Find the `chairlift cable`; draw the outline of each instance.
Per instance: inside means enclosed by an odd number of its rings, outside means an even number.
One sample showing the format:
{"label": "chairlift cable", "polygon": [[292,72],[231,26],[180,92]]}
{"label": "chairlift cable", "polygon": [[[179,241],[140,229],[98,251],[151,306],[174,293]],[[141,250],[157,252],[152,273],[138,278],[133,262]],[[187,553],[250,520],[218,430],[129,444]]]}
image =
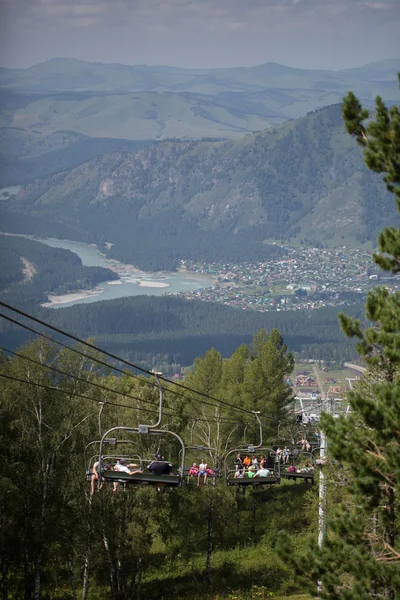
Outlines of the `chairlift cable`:
{"label": "chairlift cable", "polygon": [[[129,398],[150,404],[150,401],[146,401],[140,397],[129,394],[103,385],[92,381],[90,381],[78,376],[64,371],[52,366],[42,363],[24,355],[10,350],[1,346],[0,345],[0,350],[4,351],[17,357],[59,374],[69,377],[72,379],[98,388],[107,391]],[[153,411],[145,409],[139,406],[131,406],[131,408],[136,410],[139,409],[145,412],[158,414],[156,410]],[[167,412],[166,412],[167,416],[174,416]]]}
{"label": "chairlift cable", "polygon": [[[148,375],[152,375],[152,372],[142,368],[111,353],[85,341],[52,325],[49,324],[42,320],[32,316],[27,313],[8,304],[0,301],[0,305],[16,313],[50,329],[75,341],[91,349],[102,353],[109,357],[141,372]],[[252,411],[235,406],[228,402],[218,399],[203,392],[198,391],[173,381],[171,381],[164,377],[160,376],[159,378],[167,383],[174,385],[184,390],[194,393],[218,403],[225,405],[236,411],[249,414],[253,414]],[[12,322],[16,322],[15,321],[3,314],[0,315]],[[170,390],[171,393],[178,394]]]}
{"label": "chairlift cable", "polygon": [[[0,312],[0,316],[16,325],[17,325],[39,336],[72,352],[108,368],[116,371],[124,375],[128,375],[134,377],[138,377],[133,374],[127,372],[102,360],[85,353],[67,345],[60,341],[55,339],[48,335],[18,321]],[[142,379],[140,380],[143,384],[155,387],[155,383],[146,381]],[[166,391],[176,396],[181,397],[183,396],[169,389]],[[152,405],[150,401],[144,399],[140,400],[144,403]],[[209,419],[201,419],[194,415],[192,417],[198,420],[209,421]],[[217,406],[203,401],[203,403],[215,408]],[[157,413],[151,411],[154,415]],[[221,417],[221,420],[227,418]],[[238,422],[233,420],[230,422]]]}
{"label": "chairlift cable", "polygon": [[[79,381],[98,388],[107,391],[129,398],[140,401],[144,401],[142,398],[93,382],[80,377],[45,364],[23,355],[17,352],[12,351],[4,347],[0,346],[0,350],[4,351],[17,357],[62,375],[69,377],[74,380]],[[189,420],[193,420],[210,422],[210,420],[196,417],[195,415],[190,415],[180,414],[176,411],[170,412],[165,411],[165,414],[172,417],[177,416],[181,416]],[[104,401],[108,404],[129,408],[133,410],[139,409],[143,412],[150,414],[158,414],[157,410],[152,410],[146,409],[140,406],[132,406],[112,403],[108,401]],[[236,421],[222,417],[218,422],[227,423],[238,423]],[[150,404],[150,400],[146,402]]]}
{"label": "chairlift cable", "polygon": [[[53,391],[80,398],[93,401],[97,403],[102,400],[87,396],[74,392],[53,386],[49,386],[32,381],[26,380],[2,373],[0,373],[0,377],[3,378],[14,381],[45,389],[49,391]],[[135,408],[129,405],[112,402],[107,400],[105,403],[113,406],[127,408]]]}

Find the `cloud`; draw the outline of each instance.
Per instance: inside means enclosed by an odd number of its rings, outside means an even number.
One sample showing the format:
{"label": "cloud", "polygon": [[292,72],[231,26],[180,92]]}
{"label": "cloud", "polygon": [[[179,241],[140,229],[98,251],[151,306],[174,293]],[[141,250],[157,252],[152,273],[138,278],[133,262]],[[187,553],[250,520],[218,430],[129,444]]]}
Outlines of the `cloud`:
{"label": "cloud", "polygon": [[343,15],[355,10],[386,11],[394,7],[393,0],[367,0],[363,1],[357,0],[0,0],[4,11],[11,12],[18,18],[45,19],[55,21],[59,19],[74,22],[85,18],[94,19],[93,24],[100,22],[106,25],[118,24],[128,26],[139,26],[141,22],[149,20],[148,25],[157,25],[164,26],[170,22],[190,22],[195,26],[206,26],[211,21],[215,20],[225,27],[228,21],[230,30],[235,31],[235,23],[240,23],[241,27],[254,26],[258,29],[267,28],[277,22],[283,29],[285,24],[279,21],[284,17],[288,24],[297,19],[321,20],[333,15]]}
{"label": "cloud", "polygon": [[370,9],[375,10],[391,10],[393,7],[393,5],[385,2],[371,2],[365,1],[367,2],[358,2],[358,6],[363,6]]}
{"label": "cloud", "polygon": [[[115,62],[190,65],[256,64],[270,60],[296,65],[305,60],[306,65],[351,65],[398,54],[395,28],[400,26],[400,0],[0,0],[0,44],[3,48],[3,64],[27,64],[53,56],[73,56],[77,58]],[[35,56],[32,50],[34,46],[41,49]],[[366,36],[375,43],[365,44]]]}

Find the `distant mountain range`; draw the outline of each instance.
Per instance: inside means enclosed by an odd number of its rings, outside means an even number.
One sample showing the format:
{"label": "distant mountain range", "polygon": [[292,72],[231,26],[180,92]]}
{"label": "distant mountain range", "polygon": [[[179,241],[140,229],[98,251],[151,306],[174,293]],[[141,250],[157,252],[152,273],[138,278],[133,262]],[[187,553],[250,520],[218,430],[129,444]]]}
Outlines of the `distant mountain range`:
{"label": "distant mountain range", "polygon": [[114,242],[109,255],[138,265],[147,269],[172,268],[183,258],[231,261],[263,259],[271,249],[262,242],[276,240],[302,241],[309,245],[361,244],[369,240],[376,241],[377,230],[397,220],[394,204],[380,177],[372,174],[364,166],[361,152],[354,141],[344,131],[339,104],[321,109],[302,118],[264,132],[225,142],[202,141],[198,142],[166,141],[143,147],[135,153],[116,152],[95,158],[71,170],[38,180],[22,189],[17,196],[3,203],[2,230],[53,235],[98,242]]}
{"label": "distant mountain range", "polygon": [[272,62],[250,67],[199,69],[187,69],[164,66],[133,66],[80,61],[75,59],[57,58],[38,64],[26,69],[0,69],[0,86],[10,89],[28,92],[70,92],[74,91],[121,92],[152,91],[179,93],[183,91],[204,94],[217,94],[224,91],[239,92],[255,92],[267,89],[348,89],[348,85],[366,84],[370,94],[374,93],[371,83],[376,87],[387,84],[393,84],[393,74],[400,69],[400,59],[390,59],[355,68],[338,71],[293,68]]}
{"label": "distant mountain range", "polygon": [[48,136],[60,131],[74,132],[93,137],[121,138],[135,140],[178,138],[235,138],[279,124],[290,118],[297,118],[318,108],[340,102],[344,94],[351,88],[365,104],[371,105],[375,96],[380,95],[388,102],[397,102],[400,98],[395,74],[400,70],[400,59],[385,60],[358,68],[339,71],[296,69],[273,63],[267,63],[253,67],[193,70],[168,67],[133,66],[92,63],[71,59],[54,59],[27,69],[0,69],[0,124],[10,128]]}

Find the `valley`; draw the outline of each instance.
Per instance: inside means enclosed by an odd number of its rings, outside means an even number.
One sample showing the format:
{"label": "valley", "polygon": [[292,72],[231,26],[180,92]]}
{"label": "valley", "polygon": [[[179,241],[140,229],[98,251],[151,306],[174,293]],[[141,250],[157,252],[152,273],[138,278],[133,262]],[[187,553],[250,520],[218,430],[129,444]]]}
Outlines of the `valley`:
{"label": "valley", "polygon": [[[136,152],[114,152],[98,156],[73,168],[29,183],[15,195],[1,200],[0,214],[5,232],[34,234],[40,237],[58,237],[102,245],[111,240],[114,246],[104,250],[109,258],[132,264],[145,271],[172,271],[178,268],[181,260],[226,262],[238,264],[245,258],[249,262],[265,261],[282,252],[273,241],[312,247],[361,247],[367,242],[375,243],[379,228],[398,222],[398,216],[378,175],[371,174],[363,164],[361,155],[355,151],[355,142],[344,133],[339,104],[321,109],[302,118],[242,139],[222,142],[208,141],[166,141],[144,146]],[[387,208],[383,211],[375,209],[381,205]]]}
{"label": "valley", "polygon": [[400,482],[400,60],[398,55],[399,0],[336,2],[332,0],[156,0],[73,0],[16,0],[3,3],[0,77],[0,453],[3,459],[0,483],[0,595],[3,600],[299,600],[400,600],[399,490]]}

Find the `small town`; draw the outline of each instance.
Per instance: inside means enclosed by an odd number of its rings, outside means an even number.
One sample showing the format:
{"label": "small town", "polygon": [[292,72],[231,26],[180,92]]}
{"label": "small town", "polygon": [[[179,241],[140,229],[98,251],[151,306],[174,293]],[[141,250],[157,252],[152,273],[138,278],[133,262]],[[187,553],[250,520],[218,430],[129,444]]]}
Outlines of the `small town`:
{"label": "small town", "polygon": [[400,288],[400,277],[391,275],[379,270],[371,261],[371,253],[361,249],[344,246],[336,249],[304,248],[295,248],[283,246],[287,254],[284,258],[255,263],[227,264],[182,261],[182,266],[187,272],[212,277],[215,283],[210,287],[176,294],[189,300],[196,299],[211,302],[218,302],[245,310],[250,309],[265,312],[269,311],[312,310],[321,308],[355,304],[363,301],[368,291],[379,285],[394,291]]}

